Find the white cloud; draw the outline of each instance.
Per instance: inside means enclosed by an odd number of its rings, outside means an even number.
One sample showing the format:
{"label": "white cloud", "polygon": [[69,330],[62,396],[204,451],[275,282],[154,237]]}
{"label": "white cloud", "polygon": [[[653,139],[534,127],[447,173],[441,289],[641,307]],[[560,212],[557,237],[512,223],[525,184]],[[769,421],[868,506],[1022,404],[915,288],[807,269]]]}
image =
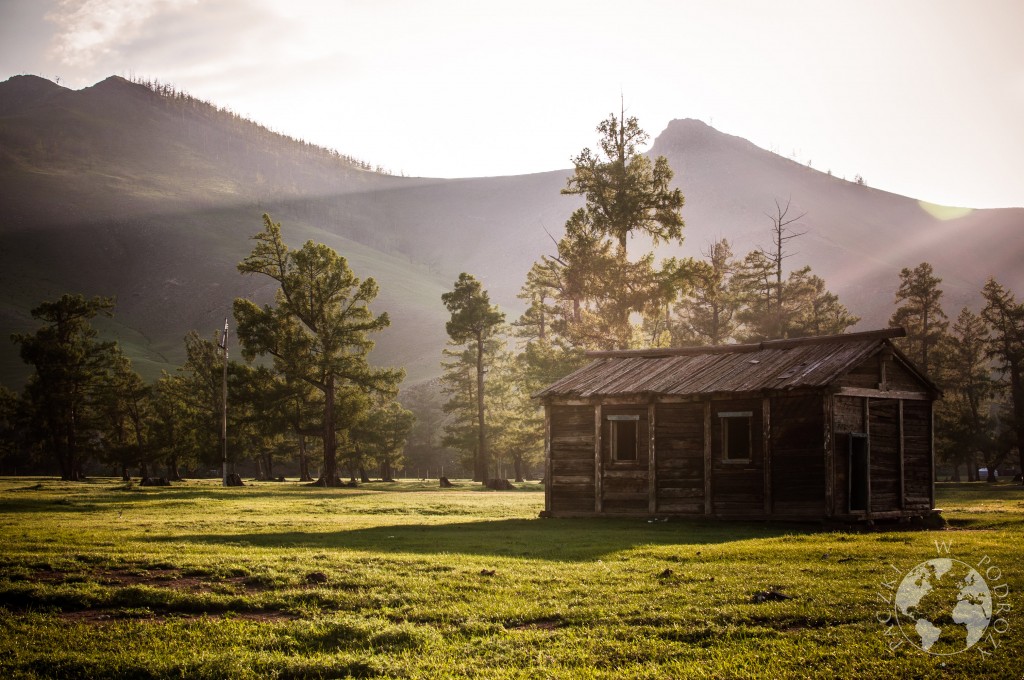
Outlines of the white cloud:
{"label": "white cloud", "polygon": [[122,47],[132,43],[149,23],[168,13],[196,4],[197,0],[61,0],[57,8],[46,15],[46,19],[58,25],[52,47],[54,57],[64,64],[78,66],[89,66],[104,57],[117,54]]}

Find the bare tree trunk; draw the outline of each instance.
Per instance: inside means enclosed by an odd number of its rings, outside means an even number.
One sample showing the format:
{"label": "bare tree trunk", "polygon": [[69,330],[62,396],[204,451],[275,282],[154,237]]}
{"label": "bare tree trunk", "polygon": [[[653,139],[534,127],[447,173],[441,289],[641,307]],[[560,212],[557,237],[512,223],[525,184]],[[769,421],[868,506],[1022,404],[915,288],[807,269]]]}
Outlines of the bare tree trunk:
{"label": "bare tree trunk", "polygon": [[513,461],[515,480],[518,484],[524,482],[522,454],[512,454]]}
{"label": "bare tree trunk", "polygon": [[335,486],[339,485],[337,462],[337,438],[335,430],[335,379],[333,375],[328,377],[325,392],[325,399],[323,425],[324,463],[320,478],[315,484],[322,486]]}
{"label": "bare tree trunk", "polygon": [[482,333],[477,333],[477,394],[478,416],[478,445],[477,460],[476,481],[486,482],[488,478],[488,468],[489,464],[485,428],[484,381],[484,349]]}
{"label": "bare tree trunk", "polygon": [[181,481],[182,479],[179,469],[177,455],[172,453],[167,460],[167,478],[171,481]]}
{"label": "bare tree trunk", "polygon": [[299,464],[300,482],[306,482],[313,481],[309,471],[309,466],[305,442],[305,435],[298,435],[299,457]]}

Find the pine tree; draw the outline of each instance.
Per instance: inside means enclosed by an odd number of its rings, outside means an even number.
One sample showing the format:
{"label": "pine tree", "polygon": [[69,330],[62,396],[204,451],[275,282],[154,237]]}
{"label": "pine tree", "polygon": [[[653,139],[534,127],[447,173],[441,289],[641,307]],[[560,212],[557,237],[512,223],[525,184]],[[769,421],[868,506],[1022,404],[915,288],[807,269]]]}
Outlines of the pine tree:
{"label": "pine tree", "polygon": [[31,311],[32,316],[46,324],[34,333],[13,335],[12,339],[20,346],[21,359],[36,368],[25,390],[25,399],[31,406],[44,447],[57,460],[63,480],[76,481],[83,479],[82,465],[89,433],[100,429],[98,405],[115,349],[114,343],[97,341],[97,332],[90,322],[97,316],[111,316],[114,303],[111,298],[95,297],[89,300],[80,295],[65,294],[56,301],[43,303]]}
{"label": "pine tree", "polygon": [[566,224],[565,236],[558,244],[559,280],[564,283],[562,299],[572,303],[572,315],[567,314],[566,338],[576,347],[609,349],[630,347],[637,343],[638,335],[631,324],[631,314],[646,312],[663,291],[664,276],[654,268],[654,255],[649,253],[634,259],[628,258],[627,243],[630,236],[645,235],[656,245],[663,241],[681,242],[684,224],[680,212],[684,200],[680,190],[670,188],[673,172],[664,156],[652,161],[638,149],[649,139],[634,117],[617,117],[613,114],[598,126],[600,152],[596,153],[587,148],[574,158],[574,175],[568,179],[564,194],[584,196],[585,206],[575,211]]}
{"label": "pine tree", "polygon": [[989,279],[982,291],[986,304],[981,314],[989,328],[988,356],[998,361],[1009,390],[1012,411],[1011,426],[1015,436],[1015,444],[1018,451],[1020,468],[1024,471],[1024,304],[1018,303],[1013,294],[993,279]]}
{"label": "pine tree", "polygon": [[476,376],[476,410],[478,439],[474,469],[474,481],[487,482],[489,466],[485,419],[485,344],[495,336],[504,320],[504,314],[491,304],[487,293],[472,275],[462,272],[452,291],[442,295],[442,301],[451,314],[451,318],[445,325],[452,344],[471,346],[475,354]]}
{"label": "pine tree", "polygon": [[673,346],[686,346],[720,345],[729,342],[736,330],[740,302],[731,281],[739,266],[733,256],[730,245],[725,238],[710,245],[704,253],[705,260],[692,261],[689,279],[691,286],[675,306],[675,314],[679,320],[673,329]]}
{"label": "pine tree", "polygon": [[993,419],[990,414],[996,387],[991,375],[991,368],[987,353],[989,342],[988,329],[983,318],[964,307],[961,311],[949,335],[944,337],[938,349],[942,357],[938,363],[941,369],[937,377],[944,390],[944,397],[936,405],[936,444],[939,455],[958,468],[960,464],[968,464],[969,478],[973,480],[976,458],[980,454],[990,470],[997,466]]}
{"label": "pine tree", "polygon": [[661,155],[653,162],[639,151],[648,139],[635,117],[626,118],[623,112],[619,118],[612,114],[598,125],[600,154],[586,148],[573,159],[575,171],[562,193],[585,196],[586,207],[579,209],[573,218],[591,225],[596,233],[612,238],[617,243],[619,256],[625,261],[628,236],[644,233],[651,237],[655,245],[660,241],[681,241],[684,223],[680,214],[684,201],[681,191],[670,187],[673,174],[666,158]]}
{"label": "pine tree", "polygon": [[804,337],[841,334],[859,321],[859,317],[853,316],[844,305],[839,302],[838,296],[827,290],[825,281],[812,273],[809,266],[790,273],[786,283],[786,297],[788,308],[786,316],[787,322],[787,332],[790,337]]}
{"label": "pine tree", "polygon": [[274,305],[259,306],[249,300],[237,299],[233,305],[245,357],[272,356],[277,370],[293,379],[305,382],[323,395],[321,430],[324,452],[324,467],[318,484],[330,486],[339,485],[337,458],[339,430],[344,431],[355,421],[354,414],[342,410],[341,403],[345,391],[394,395],[404,372],[372,368],[366,358],[374,344],[368,335],[389,326],[387,314],[375,316],[368,307],[379,291],[374,279],[359,280],[350,269],[346,260],[327,246],[310,241],[298,250],[290,250],[282,239],[280,227],[264,214],[264,230],[252,238],[257,242],[252,251],[238,266],[240,272],[268,276],[280,285]]}
{"label": "pine tree", "polygon": [[942,290],[938,287],[942,279],[935,276],[931,264],[924,262],[913,269],[903,268],[900,273],[900,284],[895,295],[895,301],[899,306],[890,319],[890,326],[903,327],[907,333],[906,337],[896,340],[899,347],[927,374],[936,368],[934,351],[948,328],[947,318],[941,306]]}

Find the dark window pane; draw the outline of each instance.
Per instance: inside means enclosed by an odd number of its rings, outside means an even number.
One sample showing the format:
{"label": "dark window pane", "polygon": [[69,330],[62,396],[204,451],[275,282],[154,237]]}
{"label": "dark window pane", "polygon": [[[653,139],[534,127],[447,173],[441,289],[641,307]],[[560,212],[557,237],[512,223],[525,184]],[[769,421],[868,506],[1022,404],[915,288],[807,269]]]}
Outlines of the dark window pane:
{"label": "dark window pane", "polygon": [[726,459],[744,460],[750,458],[750,427],[751,417],[729,417],[722,419],[723,427],[723,446]]}
{"label": "dark window pane", "polygon": [[637,421],[612,421],[612,433],[613,459],[618,460],[636,460],[637,456]]}

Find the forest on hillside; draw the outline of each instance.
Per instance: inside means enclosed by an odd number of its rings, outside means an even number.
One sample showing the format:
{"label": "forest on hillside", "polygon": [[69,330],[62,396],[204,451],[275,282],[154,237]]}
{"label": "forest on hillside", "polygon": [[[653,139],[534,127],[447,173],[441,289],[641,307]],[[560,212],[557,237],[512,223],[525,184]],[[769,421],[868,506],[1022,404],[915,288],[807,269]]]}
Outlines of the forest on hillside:
{"label": "forest on hillside", "polygon": [[[404,370],[375,366],[370,360],[375,334],[390,325],[389,315],[370,310],[380,290],[374,278],[359,278],[342,255],[313,240],[296,249],[287,245],[286,230],[267,214],[237,272],[276,285],[273,304],[235,299],[232,320],[213,338],[191,331],[185,337],[185,364],[146,384],[116,343],[101,341],[92,321],[116,312],[113,299],[67,294],[33,308],[38,330],[12,336],[32,374],[21,394],[0,387],[0,474],[56,471],[67,481],[110,472],[167,482],[191,475],[237,477],[242,468],[267,481],[288,474],[325,486],[406,476],[470,476],[476,481],[537,476],[543,456],[543,411],[530,395],[586,363],[588,351],[653,347],[703,346],[844,333],[858,321],[809,265],[791,266],[803,230],[788,198],[766,206],[765,244],[739,256],[726,238],[705,244],[700,257],[656,258],[654,251],[634,252],[630,244],[682,243],[684,193],[672,186],[673,172],[665,157],[650,158],[639,151],[649,138],[635,118],[612,115],[598,126],[598,147],[580,151],[563,192],[583,199],[549,254],[539,254],[519,292],[527,311],[509,321],[474,275],[465,271],[441,299],[450,315],[441,378],[400,391]],[[964,307],[952,321],[943,308],[942,280],[928,262],[903,268],[889,324],[907,329],[900,350],[945,391],[936,413],[936,450],[954,477],[1019,464],[1024,442],[1024,304],[994,278],[979,286],[984,305],[978,312]]]}

